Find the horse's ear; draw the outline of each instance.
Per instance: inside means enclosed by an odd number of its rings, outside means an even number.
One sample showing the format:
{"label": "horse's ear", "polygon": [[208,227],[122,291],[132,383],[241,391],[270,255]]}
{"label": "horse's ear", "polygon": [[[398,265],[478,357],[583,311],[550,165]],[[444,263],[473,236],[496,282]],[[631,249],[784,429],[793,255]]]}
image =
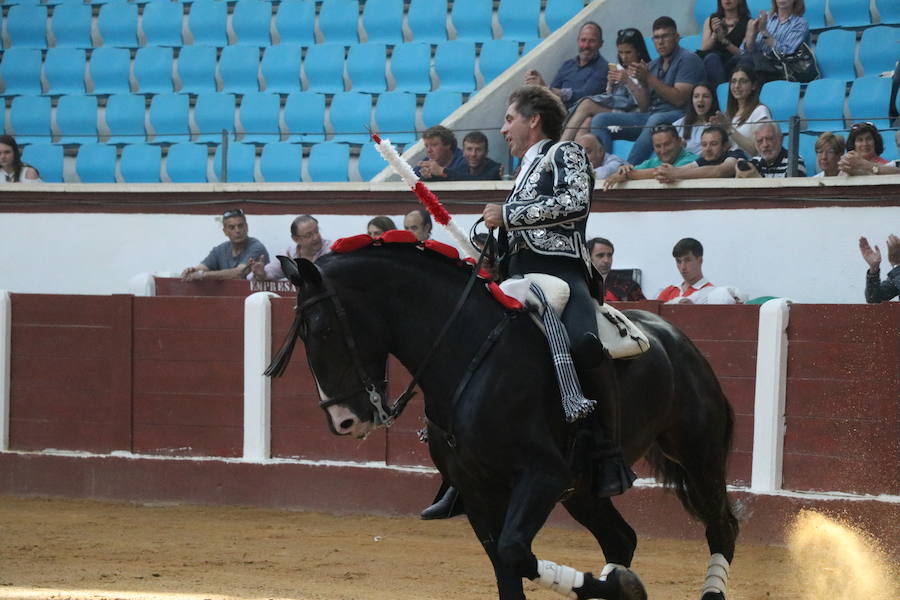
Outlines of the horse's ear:
{"label": "horse's ear", "polygon": [[293,259],[289,257],[278,254],[277,258],[280,263],[284,274],[294,285],[299,287],[302,284],[300,272],[297,265]]}
{"label": "horse's ear", "polygon": [[322,281],[322,275],[318,268],[311,261],[301,258],[296,259],[296,265],[299,269],[299,277],[306,285],[321,285]]}

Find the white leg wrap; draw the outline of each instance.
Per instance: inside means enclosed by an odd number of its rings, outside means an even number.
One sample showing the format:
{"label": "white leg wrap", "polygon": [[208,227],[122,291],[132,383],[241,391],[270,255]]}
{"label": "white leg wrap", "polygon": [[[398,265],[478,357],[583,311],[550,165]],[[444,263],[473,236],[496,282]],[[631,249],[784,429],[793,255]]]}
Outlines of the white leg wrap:
{"label": "white leg wrap", "polygon": [[597,579],[602,581],[606,580],[607,575],[616,569],[628,569],[621,564],[613,563],[607,563],[602,569]]}
{"label": "white leg wrap", "polygon": [[578,596],[573,592],[573,588],[581,587],[584,582],[584,573],[578,571],[571,567],[556,564],[550,561],[538,560],[537,565],[539,576],[537,583],[544,587],[561,594],[569,598],[574,599]]}
{"label": "white leg wrap", "polygon": [[726,594],[729,564],[722,554],[717,553],[710,556],[706,578],[701,592],[701,596],[708,592],[719,592],[724,595]]}

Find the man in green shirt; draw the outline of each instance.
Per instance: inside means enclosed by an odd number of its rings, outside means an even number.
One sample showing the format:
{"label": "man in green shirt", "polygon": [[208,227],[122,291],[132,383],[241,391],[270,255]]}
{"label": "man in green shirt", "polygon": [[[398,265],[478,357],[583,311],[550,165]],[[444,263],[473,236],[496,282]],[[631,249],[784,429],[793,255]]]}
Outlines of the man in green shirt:
{"label": "man in green shirt", "polygon": [[658,124],[651,129],[651,137],[655,155],[635,166],[626,164],[619,168],[618,172],[606,179],[604,189],[609,189],[618,183],[628,180],[645,179],[655,179],[655,169],[663,164],[675,166],[683,166],[696,161],[698,157],[684,148],[683,142],[675,127],[670,124]]}

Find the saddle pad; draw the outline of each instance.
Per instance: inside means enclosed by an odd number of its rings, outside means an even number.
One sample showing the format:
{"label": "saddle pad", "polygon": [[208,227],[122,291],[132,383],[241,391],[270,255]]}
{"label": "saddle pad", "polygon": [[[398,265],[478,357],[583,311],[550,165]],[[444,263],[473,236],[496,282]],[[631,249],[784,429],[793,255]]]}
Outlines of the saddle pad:
{"label": "saddle pad", "polygon": [[[635,357],[647,351],[651,346],[645,334],[620,311],[607,304],[595,304],[598,336],[602,344],[612,358],[626,359]],[[530,290],[530,284],[534,283],[542,289],[550,307],[561,315],[568,301],[570,293],[568,284],[560,278],[542,273],[531,273],[517,279],[508,279],[500,284],[501,291],[516,299],[539,314],[544,308]],[[535,321],[543,331],[541,320],[535,317]]]}

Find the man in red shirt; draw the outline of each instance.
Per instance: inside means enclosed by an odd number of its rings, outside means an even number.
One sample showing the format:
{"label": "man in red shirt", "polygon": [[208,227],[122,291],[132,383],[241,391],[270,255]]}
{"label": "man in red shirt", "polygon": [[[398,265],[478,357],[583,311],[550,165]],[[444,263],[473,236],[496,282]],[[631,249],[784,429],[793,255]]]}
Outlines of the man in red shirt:
{"label": "man in red shirt", "polygon": [[705,279],[702,272],[703,252],[702,244],[694,238],[683,238],[676,243],[672,253],[679,271],[683,279],[683,283],[679,286],[673,285],[666,287],[659,295],[657,300],[674,304],[702,304],[706,302],[709,293],[714,287],[712,283]]}

